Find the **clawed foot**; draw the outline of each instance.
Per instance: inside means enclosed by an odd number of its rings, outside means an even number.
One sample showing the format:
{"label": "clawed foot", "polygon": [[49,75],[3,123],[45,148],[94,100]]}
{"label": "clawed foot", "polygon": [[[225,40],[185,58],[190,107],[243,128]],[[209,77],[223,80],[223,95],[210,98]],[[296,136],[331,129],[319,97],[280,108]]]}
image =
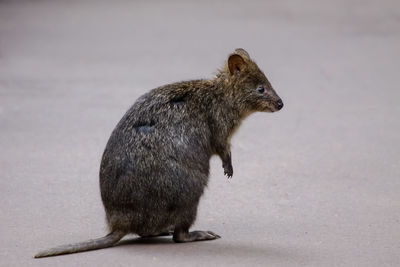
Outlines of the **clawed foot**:
{"label": "clawed foot", "polygon": [[182,232],[174,233],[173,240],[178,243],[187,242],[201,241],[210,240],[221,238],[220,236],[216,234],[211,231],[194,231],[190,232]]}
{"label": "clawed foot", "polygon": [[223,165],[224,171],[224,175],[228,176],[228,178],[231,178],[233,175],[233,168],[231,164],[227,164],[229,165]]}

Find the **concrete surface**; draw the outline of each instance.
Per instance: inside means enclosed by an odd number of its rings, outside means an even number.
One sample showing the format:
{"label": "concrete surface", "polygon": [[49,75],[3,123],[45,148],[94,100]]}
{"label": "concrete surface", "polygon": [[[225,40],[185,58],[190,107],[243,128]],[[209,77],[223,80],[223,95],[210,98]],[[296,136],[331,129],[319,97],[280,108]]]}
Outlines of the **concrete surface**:
{"label": "concrete surface", "polygon": [[[0,237],[0,266],[400,266],[400,90],[399,86],[400,56],[400,5],[398,1],[340,1],[158,1],[0,1]],[[136,98],[151,88],[174,81],[211,76],[235,47],[244,47],[255,58],[285,102],[284,110],[274,114],[256,114],[247,119],[233,139],[234,178],[230,181],[225,179],[219,158],[213,158],[210,184],[201,202],[197,223],[194,228],[214,231],[222,236],[221,240],[188,244],[174,244],[167,238],[141,240],[129,235],[123,245],[99,251],[36,260],[31,257],[40,249],[101,236],[106,233],[103,210],[98,189],[98,170],[102,151],[113,127]]]}

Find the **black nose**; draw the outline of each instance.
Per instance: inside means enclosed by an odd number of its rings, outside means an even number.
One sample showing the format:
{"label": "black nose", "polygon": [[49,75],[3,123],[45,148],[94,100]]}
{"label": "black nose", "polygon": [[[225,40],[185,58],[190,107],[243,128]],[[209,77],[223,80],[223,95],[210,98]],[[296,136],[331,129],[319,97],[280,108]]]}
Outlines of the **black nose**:
{"label": "black nose", "polygon": [[276,103],[275,108],[276,106],[277,111],[278,110],[282,109],[284,105],[281,99],[279,99]]}

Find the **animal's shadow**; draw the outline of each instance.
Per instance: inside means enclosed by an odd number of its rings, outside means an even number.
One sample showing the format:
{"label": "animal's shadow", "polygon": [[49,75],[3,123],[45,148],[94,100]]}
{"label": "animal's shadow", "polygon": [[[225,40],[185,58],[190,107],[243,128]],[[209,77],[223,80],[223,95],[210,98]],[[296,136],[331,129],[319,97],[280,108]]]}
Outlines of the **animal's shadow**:
{"label": "animal's shadow", "polygon": [[115,245],[116,246],[132,245],[137,244],[137,245],[156,244],[175,244],[175,243],[172,239],[172,235],[170,236],[150,237],[133,237],[125,239],[122,240]]}
{"label": "animal's shadow", "polygon": [[[199,256],[200,254],[207,255],[207,257],[236,259],[240,261],[249,258],[267,262],[273,261],[282,262],[300,262],[305,263],[310,260],[307,252],[302,249],[290,246],[284,247],[278,244],[269,244],[261,247],[253,243],[244,242],[242,243],[236,242],[230,243],[217,240],[213,241],[205,241],[186,243],[176,243],[172,240],[172,236],[165,236],[161,237],[134,237],[122,240],[115,246],[122,246],[126,249],[136,249],[131,246],[138,248],[145,246],[155,246],[151,253],[157,253],[158,256],[173,253],[182,257]],[[164,248],[160,249],[160,244]]]}

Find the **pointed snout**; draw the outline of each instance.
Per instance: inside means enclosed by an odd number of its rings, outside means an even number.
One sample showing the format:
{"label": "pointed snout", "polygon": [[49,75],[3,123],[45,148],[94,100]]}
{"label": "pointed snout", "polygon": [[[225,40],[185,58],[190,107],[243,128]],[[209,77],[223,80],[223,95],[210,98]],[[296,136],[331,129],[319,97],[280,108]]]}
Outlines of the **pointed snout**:
{"label": "pointed snout", "polygon": [[282,100],[280,99],[276,102],[275,106],[276,110],[281,110],[282,109],[284,105]]}

